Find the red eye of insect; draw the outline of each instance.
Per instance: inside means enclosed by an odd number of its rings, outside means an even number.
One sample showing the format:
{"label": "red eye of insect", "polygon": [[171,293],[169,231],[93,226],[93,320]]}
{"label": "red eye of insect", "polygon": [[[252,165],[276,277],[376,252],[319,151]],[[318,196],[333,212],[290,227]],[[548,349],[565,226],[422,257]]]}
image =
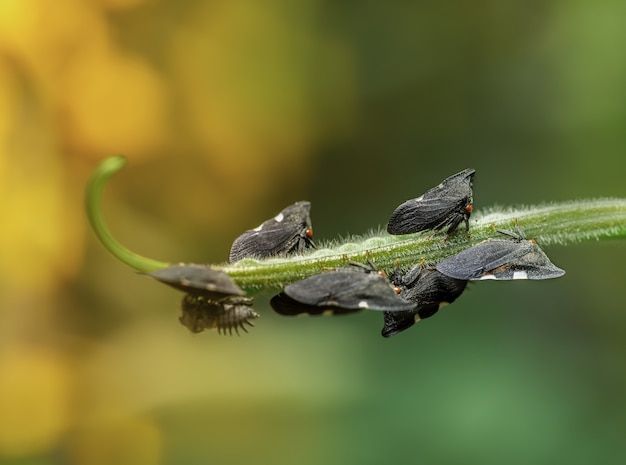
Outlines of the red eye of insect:
{"label": "red eye of insect", "polygon": [[380,276],[385,277],[387,277],[387,273],[383,270],[378,270],[377,272]]}
{"label": "red eye of insect", "polygon": [[400,294],[402,290],[400,287],[396,286],[394,286],[393,289],[394,290],[396,294]]}
{"label": "red eye of insect", "polygon": [[470,204],[465,207],[465,211],[468,213],[471,213],[473,210],[473,206],[474,205]]}
{"label": "red eye of insect", "polygon": [[310,228],[305,231],[305,235],[309,238],[312,238],[313,236],[313,230]]}

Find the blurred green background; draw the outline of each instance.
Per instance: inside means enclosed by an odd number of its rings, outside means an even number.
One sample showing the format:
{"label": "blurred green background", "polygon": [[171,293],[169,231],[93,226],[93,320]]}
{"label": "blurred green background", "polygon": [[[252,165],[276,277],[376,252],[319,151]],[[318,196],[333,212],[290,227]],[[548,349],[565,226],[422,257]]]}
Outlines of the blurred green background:
{"label": "blurred green background", "polygon": [[387,341],[381,337],[382,315],[372,312],[340,318],[279,318],[260,297],[256,328],[242,337],[222,337],[213,332],[192,335],[177,322],[180,294],[134,273],[107,254],[88,229],[81,201],[86,178],[100,160],[117,152],[129,156],[129,167],[115,176],[105,192],[104,215],[120,241],[137,252],[163,261],[224,262],[233,238],[298,200],[311,200],[316,240],[331,239],[385,224],[394,207],[465,167],[475,167],[475,212],[489,206],[625,195],[626,145],[626,3],[622,1],[334,2],[329,1],[71,0],[0,0],[0,464],[376,464],[380,463],[499,464],[622,464],[626,462],[626,315],[624,303],[626,244],[618,241],[548,248],[549,257],[568,274],[555,282],[478,283],[438,315]]}

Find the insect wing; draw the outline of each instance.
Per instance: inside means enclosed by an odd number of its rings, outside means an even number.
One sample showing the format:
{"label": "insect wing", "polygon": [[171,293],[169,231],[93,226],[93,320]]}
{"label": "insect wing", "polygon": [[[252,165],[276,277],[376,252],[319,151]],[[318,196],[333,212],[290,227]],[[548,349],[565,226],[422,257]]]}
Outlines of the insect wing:
{"label": "insect wing", "polygon": [[429,190],[424,194],[416,199],[408,200],[395,209],[388,223],[387,229],[390,234],[408,234],[432,229],[437,230],[448,228],[447,233],[452,233],[463,220],[469,230],[469,219],[472,209],[472,180],[475,170],[467,169],[448,178],[439,185]]}
{"label": "insect wing", "polygon": [[508,262],[494,268],[489,268],[488,272],[480,277],[479,280],[523,280],[527,279],[534,280],[539,280],[556,278],[564,275],[565,271],[555,266],[537,244],[530,241],[523,241],[527,243],[508,258]]}
{"label": "insect wing", "polygon": [[258,227],[247,231],[234,241],[229,256],[230,263],[246,258],[263,258],[300,253],[309,248],[313,248],[311,219],[310,218],[310,202],[302,201],[294,204],[286,208],[273,218],[266,221]]}
{"label": "insect wing", "polygon": [[463,251],[456,255],[437,264],[436,269],[447,276],[458,279],[475,280],[487,280],[548,279],[562,276],[565,272],[553,264],[537,244],[528,240],[514,240],[490,239]]}
{"label": "insect wing", "polygon": [[[513,275],[511,279],[524,279],[539,280],[557,278],[564,275],[565,271],[553,264],[540,247],[536,244],[532,242],[532,248],[526,255],[522,267],[516,264],[512,267]],[[522,277],[526,272],[527,278]]]}
{"label": "insect wing", "polygon": [[367,309],[385,311],[411,310],[415,305],[399,297],[390,284],[388,279],[376,273],[365,273],[358,271],[340,270],[320,274],[289,285],[284,288],[284,293],[297,302],[318,307],[337,307],[349,310]]}
{"label": "insect wing", "polygon": [[447,259],[440,262],[435,266],[437,270],[447,276],[458,279],[477,280],[488,274],[490,270],[496,269],[511,263],[511,260],[519,260],[525,252],[520,248],[521,242],[498,239],[490,239],[467,249]]}
{"label": "insect wing", "polygon": [[342,308],[335,306],[319,306],[303,304],[293,299],[284,293],[280,293],[272,298],[270,302],[271,307],[279,314],[285,316],[308,315],[318,316],[321,315],[342,315],[357,312],[363,310],[359,308],[355,309]]}
{"label": "insect wing", "polygon": [[440,198],[426,199],[422,198],[409,200],[400,205],[393,213],[388,223],[387,229],[390,234],[409,234],[433,229],[440,230],[448,226],[451,233],[468,215],[465,210],[468,202],[464,199],[460,199],[453,197],[442,197]]}
{"label": "insect wing", "polygon": [[283,255],[288,255],[292,250],[297,253],[299,249],[301,226],[294,223],[288,223],[282,224],[271,221],[263,224],[261,230],[257,231],[247,231],[236,239],[233,244],[230,252],[229,259],[231,263],[238,261],[244,258],[264,258]]}
{"label": "insect wing", "polygon": [[216,270],[204,265],[186,264],[179,264],[145,274],[159,281],[190,294],[203,296],[214,299],[218,299],[228,296],[242,296],[245,294],[226,273]]}

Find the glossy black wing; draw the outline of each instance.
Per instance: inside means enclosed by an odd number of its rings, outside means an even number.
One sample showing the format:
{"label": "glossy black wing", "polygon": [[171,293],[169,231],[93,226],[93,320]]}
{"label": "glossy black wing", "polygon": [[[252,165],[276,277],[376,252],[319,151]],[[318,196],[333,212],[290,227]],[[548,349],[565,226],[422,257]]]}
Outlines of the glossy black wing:
{"label": "glossy black wing", "polygon": [[388,279],[376,273],[366,273],[359,271],[340,270],[320,274],[291,284],[284,288],[284,293],[292,299],[300,303],[320,307],[337,307],[348,310],[366,309],[384,311],[399,311],[412,309],[416,305],[399,297],[394,290]]}
{"label": "glossy black wing", "polygon": [[440,262],[435,266],[437,270],[447,276],[458,279],[479,280],[490,271],[508,264],[516,260],[523,256],[524,252],[520,246],[520,242],[498,239],[491,239],[475,245],[451,257]]}
{"label": "glossy black wing", "polygon": [[564,275],[565,271],[553,264],[544,252],[536,243],[532,242],[532,246],[524,256],[522,261],[514,264],[506,274],[507,278],[503,278],[504,274],[497,271],[499,270],[492,270],[497,279],[521,279],[540,280],[557,278]]}
{"label": "glossy black wing", "polygon": [[315,316],[324,315],[342,315],[361,311],[363,309],[343,308],[335,306],[320,306],[303,304],[293,299],[284,293],[280,293],[272,298],[270,301],[270,305],[278,314],[286,316],[309,315]]}
{"label": "glossy black wing", "polygon": [[472,209],[472,180],[476,170],[466,169],[446,179],[439,185],[430,189],[420,197],[406,201],[394,211],[388,223],[387,229],[390,234],[408,234],[432,229],[441,230],[447,227],[447,234],[452,233],[463,220],[469,230],[469,219]]}
{"label": "glossy black wing", "polygon": [[540,248],[533,241],[525,240],[512,240],[490,239],[463,251],[437,264],[436,269],[447,276],[458,279],[475,280],[493,279],[498,280],[534,279],[548,279],[562,276],[565,272],[554,265]]}
{"label": "glossy black wing", "polygon": [[263,258],[289,255],[295,253],[300,253],[309,248],[313,248],[314,244],[312,240],[312,229],[310,217],[310,203],[302,200],[282,210],[279,214],[253,229],[245,232],[234,241],[229,256],[229,262],[235,262],[245,258]]}
{"label": "glossy black wing", "polygon": [[145,274],[175,288],[190,294],[206,296],[207,298],[218,299],[228,296],[242,296],[245,294],[225,272],[213,269],[205,265],[187,264],[181,264],[183,263]]}
{"label": "glossy black wing", "polygon": [[229,256],[230,262],[235,262],[245,258],[265,258],[275,256],[287,255],[294,252],[298,252],[300,249],[307,248],[299,243],[304,240],[302,236],[303,230],[301,225],[293,223],[278,224],[266,222],[262,225],[263,229],[258,231],[254,230],[247,231],[236,239],[233,244]]}
{"label": "glossy black wing", "polygon": [[421,198],[408,200],[400,205],[396,209],[392,214],[387,226],[387,231],[391,234],[409,234],[429,230],[439,230],[449,227],[449,233],[453,232],[459,224],[469,218],[469,213],[466,208],[470,201],[465,198],[460,199],[455,197],[440,197],[436,198],[428,199]]}

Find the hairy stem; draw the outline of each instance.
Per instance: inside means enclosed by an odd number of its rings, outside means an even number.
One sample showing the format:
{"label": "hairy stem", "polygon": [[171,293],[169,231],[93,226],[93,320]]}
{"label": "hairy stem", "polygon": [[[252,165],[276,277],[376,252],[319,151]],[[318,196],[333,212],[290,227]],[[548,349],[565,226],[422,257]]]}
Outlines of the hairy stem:
{"label": "hairy stem", "polygon": [[[481,213],[477,211],[473,214],[471,222],[471,237],[462,227],[447,239],[444,235],[417,234],[402,236],[393,236],[381,231],[362,238],[326,244],[307,254],[287,258],[259,260],[245,259],[235,264],[214,265],[229,274],[241,288],[250,293],[280,288],[286,284],[318,273],[328,268],[343,266],[349,261],[364,262],[369,259],[378,267],[389,271],[398,266],[408,267],[423,261],[436,262],[490,237],[499,236],[494,228],[513,229],[517,226],[521,227],[529,238],[533,238],[542,246],[612,238],[626,238],[626,199],[592,199],[514,208],[494,207]],[[122,262],[141,272],[147,272],[166,267],[168,263],[145,258],[130,251],[116,241],[107,229],[100,208],[102,191],[109,178],[126,164],[126,159],[120,155],[107,159],[98,166],[88,184],[86,194],[87,213],[95,233],[106,248]]]}

